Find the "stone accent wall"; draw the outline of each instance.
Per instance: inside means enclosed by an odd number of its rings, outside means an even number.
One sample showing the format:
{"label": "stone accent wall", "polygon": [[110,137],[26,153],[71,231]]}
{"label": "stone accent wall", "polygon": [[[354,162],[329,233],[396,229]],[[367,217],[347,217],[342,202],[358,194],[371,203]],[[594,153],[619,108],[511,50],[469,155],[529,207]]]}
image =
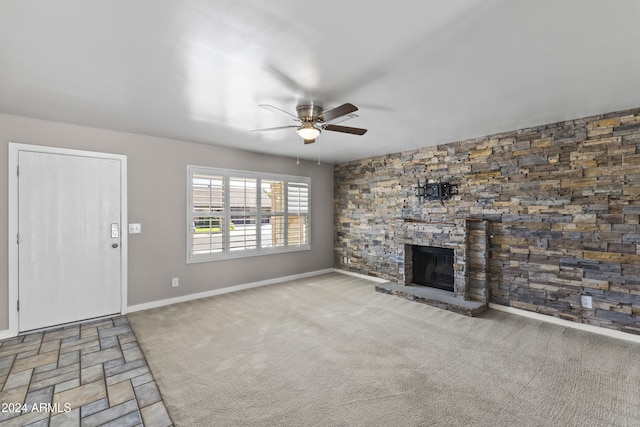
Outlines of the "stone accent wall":
{"label": "stone accent wall", "polygon": [[[394,219],[402,218],[426,222],[450,222],[460,218],[483,218],[488,220],[488,241],[471,240],[468,247],[472,254],[489,246],[488,272],[485,276],[470,274],[469,280],[488,281],[491,302],[571,320],[640,334],[640,108],[525,129],[335,165],[335,267],[399,282],[399,264],[403,262],[402,242],[394,228]],[[418,178],[448,181],[459,186],[459,194],[444,202],[420,202],[413,194]],[[585,309],[580,306],[580,295],[593,296],[593,309]],[[471,255],[469,263],[484,262]]]}

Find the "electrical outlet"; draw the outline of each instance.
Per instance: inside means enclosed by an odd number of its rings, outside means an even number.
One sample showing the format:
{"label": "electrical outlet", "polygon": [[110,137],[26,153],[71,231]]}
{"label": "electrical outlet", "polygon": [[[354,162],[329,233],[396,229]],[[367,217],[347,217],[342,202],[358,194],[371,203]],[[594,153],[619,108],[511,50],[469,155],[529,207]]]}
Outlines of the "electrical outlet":
{"label": "electrical outlet", "polygon": [[178,287],[179,285],[179,278],[175,277],[177,278],[172,278],[172,287]]}
{"label": "electrical outlet", "polygon": [[581,298],[581,305],[583,308],[592,309],[593,307],[592,300],[592,296],[584,295],[582,295]]}
{"label": "electrical outlet", "polygon": [[129,234],[136,234],[141,233],[141,224],[139,223],[131,223],[133,224],[129,224]]}

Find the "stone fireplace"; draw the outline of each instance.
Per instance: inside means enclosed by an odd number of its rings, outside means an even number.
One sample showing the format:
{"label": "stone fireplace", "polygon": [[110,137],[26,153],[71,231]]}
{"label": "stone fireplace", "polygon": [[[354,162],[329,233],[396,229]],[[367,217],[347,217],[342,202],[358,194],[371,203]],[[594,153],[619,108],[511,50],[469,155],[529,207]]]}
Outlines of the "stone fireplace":
{"label": "stone fireplace", "polygon": [[[488,267],[488,223],[485,219],[457,218],[440,222],[428,222],[399,219],[394,224],[394,233],[398,241],[398,285],[378,286],[380,292],[391,293],[431,305],[469,315],[477,315],[485,310],[489,301],[489,289],[487,277]],[[439,252],[438,249],[451,253],[453,264],[452,269],[453,281],[452,286],[449,290],[435,289],[439,286],[432,287],[416,286],[414,279],[414,251],[418,248],[433,248],[433,252]]]}

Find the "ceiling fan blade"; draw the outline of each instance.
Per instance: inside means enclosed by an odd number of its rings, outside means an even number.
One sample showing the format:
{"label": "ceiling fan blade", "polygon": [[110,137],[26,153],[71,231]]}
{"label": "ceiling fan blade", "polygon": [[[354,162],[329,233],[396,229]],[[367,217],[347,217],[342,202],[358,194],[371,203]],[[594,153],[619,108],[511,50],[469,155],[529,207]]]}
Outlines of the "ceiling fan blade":
{"label": "ceiling fan blade", "polygon": [[358,135],[362,135],[366,133],[367,129],[351,127],[330,124],[323,127],[324,130],[334,131],[339,132],[353,134]]}
{"label": "ceiling fan blade", "polygon": [[336,124],[341,123],[354,118],[358,118],[359,116],[355,114],[351,113],[350,114],[344,115],[335,119],[330,122],[332,124]]}
{"label": "ceiling fan blade", "polygon": [[345,104],[324,112],[319,116],[319,119],[325,122],[327,122],[344,115],[358,111],[358,108],[354,105],[349,103],[345,103]]}
{"label": "ceiling fan blade", "polygon": [[304,140],[304,144],[311,144],[315,142],[315,139],[310,139],[312,140]]}
{"label": "ceiling fan blade", "polygon": [[300,121],[298,117],[292,114],[274,106],[267,104],[260,104],[259,107],[261,107],[271,111],[279,114],[283,114],[290,118],[291,118],[296,121]]}
{"label": "ceiling fan blade", "polygon": [[256,129],[249,131],[252,132],[258,132],[273,131],[291,128],[296,128],[299,126],[295,125],[286,125],[288,126],[283,126],[268,128]]}

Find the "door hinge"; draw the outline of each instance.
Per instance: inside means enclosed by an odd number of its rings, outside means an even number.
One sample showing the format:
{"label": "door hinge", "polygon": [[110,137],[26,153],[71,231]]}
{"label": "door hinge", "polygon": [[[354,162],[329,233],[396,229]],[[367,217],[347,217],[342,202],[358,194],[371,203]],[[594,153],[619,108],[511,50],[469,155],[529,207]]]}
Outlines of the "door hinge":
{"label": "door hinge", "polygon": [[19,165],[15,168],[17,168],[17,176],[19,176]]}
{"label": "door hinge", "polygon": [[20,304],[18,299],[17,304],[17,311],[21,310],[20,309]]}
{"label": "door hinge", "polygon": [[21,234],[17,233],[17,244],[21,243],[20,242],[20,238],[19,240],[20,235]]}

